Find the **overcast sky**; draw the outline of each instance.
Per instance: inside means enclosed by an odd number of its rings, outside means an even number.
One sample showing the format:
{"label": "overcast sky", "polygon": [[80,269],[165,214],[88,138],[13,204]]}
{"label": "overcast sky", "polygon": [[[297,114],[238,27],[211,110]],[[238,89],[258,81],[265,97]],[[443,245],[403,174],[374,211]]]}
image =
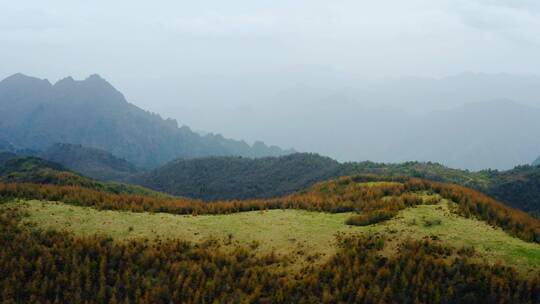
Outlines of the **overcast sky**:
{"label": "overcast sky", "polygon": [[540,0],[383,0],[375,1],[345,0],[320,0],[136,1],[50,1],[0,0],[0,78],[19,72],[55,81],[69,75],[79,79],[94,73],[100,74],[124,93],[130,102],[168,117],[173,117],[197,130],[220,132],[233,137],[250,137],[237,131],[245,127],[229,128],[211,123],[219,115],[234,115],[226,109],[243,109],[267,100],[290,85],[312,81],[314,86],[389,76],[418,76],[441,77],[465,72],[537,74],[540,68]]}

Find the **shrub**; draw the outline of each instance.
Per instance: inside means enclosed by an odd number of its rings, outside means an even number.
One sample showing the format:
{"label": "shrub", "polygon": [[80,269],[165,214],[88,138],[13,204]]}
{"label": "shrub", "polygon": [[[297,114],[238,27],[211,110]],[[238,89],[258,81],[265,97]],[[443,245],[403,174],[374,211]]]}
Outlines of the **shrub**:
{"label": "shrub", "polygon": [[430,227],[438,225],[441,225],[442,221],[439,219],[424,219],[423,222],[424,227]]}
{"label": "shrub", "polygon": [[347,225],[361,226],[365,226],[385,221],[390,219],[397,215],[397,211],[391,210],[376,210],[352,216],[347,219],[346,222]]}

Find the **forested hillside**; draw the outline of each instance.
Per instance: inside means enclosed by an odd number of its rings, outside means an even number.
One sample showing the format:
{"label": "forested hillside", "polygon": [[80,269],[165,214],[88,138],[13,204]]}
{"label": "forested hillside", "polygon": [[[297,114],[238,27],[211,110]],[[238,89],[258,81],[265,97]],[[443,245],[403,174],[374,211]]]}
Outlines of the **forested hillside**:
{"label": "forested hillside", "polygon": [[170,197],[168,195],[144,188],[140,186],[111,182],[103,182],[92,179],[71,171],[65,168],[60,164],[37,157],[29,156],[20,156],[16,154],[7,152],[0,152],[0,182],[4,183],[8,183],[44,185],[52,185],[76,187],[82,187],[110,193],[138,194],[151,196],[166,197]]}
{"label": "forested hillside", "polygon": [[189,158],[216,155],[238,155],[251,157],[284,155],[290,153],[277,147],[269,147],[262,143],[252,146],[244,142],[227,139],[220,135],[211,134],[202,136],[192,131],[186,126],[179,127],[176,121],[171,119],[162,119],[159,115],[145,111],[126,101],[123,95],[110,84],[98,75],[93,75],[82,81],[76,81],[70,76],[52,85],[49,81],[18,74],[0,81],[0,145],[12,149],[29,149],[42,151],[57,143],[81,144],[85,146],[102,149],[142,167],[154,167],[180,157]]}
{"label": "forested hillside", "polygon": [[92,178],[102,180],[120,180],[137,172],[137,168],[132,164],[123,159],[116,157],[108,152],[98,149],[85,147],[81,145],[63,144],[56,144],[39,154],[43,158],[60,164],[64,167]]}
{"label": "forested hillside", "polygon": [[479,190],[515,207],[537,215],[540,210],[540,167],[522,166],[506,171],[487,170],[477,172],[448,168],[437,163],[409,162],[398,164],[386,164],[370,162],[350,163],[340,163],[329,158],[314,154],[298,153],[286,156],[255,159],[232,157],[220,157],[173,161],[160,168],[134,176],[128,181],[157,190],[177,195],[207,200],[228,199],[263,198],[273,197],[286,194],[306,188],[319,181],[342,176],[367,173],[385,176],[405,176],[422,178],[437,181],[459,184]]}
{"label": "forested hillside", "polygon": [[379,174],[396,176],[401,175],[419,177],[439,181],[459,184],[479,190],[511,206],[528,212],[536,216],[540,216],[540,167],[526,165],[515,167],[514,169],[505,171],[491,170],[487,170],[475,172],[451,169],[438,164],[428,163],[419,163],[414,162],[394,165],[385,165],[380,169],[374,171],[370,170],[367,172],[374,172]]}
{"label": "forested hillside", "polygon": [[156,190],[178,195],[208,200],[274,197],[297,191],[317,182],[342,175],[343,171],[341,164],[329,158],[313,154],[293,154],[277,158],[272,157],[256,159],[237,157],[215,157],[187,160],[180,159],[169,163],[157,169],[139,174],[129,179],[129,182],[142,185]]}

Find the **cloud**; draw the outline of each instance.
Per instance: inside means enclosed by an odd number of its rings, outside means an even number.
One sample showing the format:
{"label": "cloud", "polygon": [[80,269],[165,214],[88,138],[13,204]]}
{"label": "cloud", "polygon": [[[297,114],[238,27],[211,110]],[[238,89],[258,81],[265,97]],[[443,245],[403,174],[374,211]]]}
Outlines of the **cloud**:
{"label": "cloud", "polygon": [[540,2],[536,0],[509,0],[511,1],[505,0],[474,0],[470,2],[476,2],[482,4],[501,7],[517,9],[527,11],[533,13],[540,13]]}
{"label": "cloud", "polygon": [[491,0],[465,0],[454,3],[453,10],[461,19],[464,24],[470,28],[501,38],[522,44],[540,44],[540,37],[537,32],[540,27],[540,2],[536,1],[521,0],[513,1]]}

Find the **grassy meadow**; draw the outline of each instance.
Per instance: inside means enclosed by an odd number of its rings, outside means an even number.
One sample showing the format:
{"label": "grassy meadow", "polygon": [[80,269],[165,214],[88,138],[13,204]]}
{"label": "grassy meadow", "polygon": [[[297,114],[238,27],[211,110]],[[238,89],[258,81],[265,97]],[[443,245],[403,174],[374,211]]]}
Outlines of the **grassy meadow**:
{"label": "grassy meadow", "polygon": [[238,243],[257,246],[259,252],[282,254],[291,254],[301,262],[317,260],[321,261],[330,256],[336,251],[335,238],[336,233],[384,233],[390,235],[393,244],[398,244],[407,238],[418,239],[428,238],[440,240],[449,245],[458,247],[467,246],[474,247],[480,259],[485,259],[492,263],[501,262],[509,263],[524,273],[540,269],[540,245],[526,242],[511,236],[500,229],[489,226],[484,222],[455,215],[450,210],[452,203],[445,201],[435,205],[423,205],[403,210],[393,219],[377,224],[361,227],[345,225],[345,221],[352,213],[339,213],[335,214],[300,210],[275,210],[247,212],[223,215],[176,215],[164,213],[138,213],[122,211],[99,211],[93,208],[73,206],[58,202],[33,201],[14,201],[4,204],[3,207],[17,207],[27,212],[24,223],[46,229],[67,230],[79,235],[89,235],[100,234],[109,236],[118,241],[140,238],[146,238],[151,240],[172,238],[198,242],[210,239],[220,240],[224,244]]}

